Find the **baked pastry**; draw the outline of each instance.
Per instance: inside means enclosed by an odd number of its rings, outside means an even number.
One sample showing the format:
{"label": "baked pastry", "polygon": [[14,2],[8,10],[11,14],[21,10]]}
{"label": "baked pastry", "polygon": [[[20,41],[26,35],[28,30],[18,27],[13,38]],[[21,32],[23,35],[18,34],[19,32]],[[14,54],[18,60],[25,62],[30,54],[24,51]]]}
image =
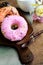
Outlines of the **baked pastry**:
{"label": "baked pastry", "polygon": [[26,21],[23,17],[15,15],[10,15],[12,16],[8,16],[6,17],[1,25],[1,31],[5,38],[9,39],[11,41],[19,41],[23,39],[26,35],[28,30],[28,25]]}
{"label": "baked pastry", "polygon": [[0,8],[0,26],[6,16],[11,15],[19,15],[19,14],[16,8],[12,6],[8,6],[6,7]]}
{"label": "baked pastry", "polygon": [[35,10],[35,11],[33,15],[33,19],[34,21],[38,20],[39,22],[43,22],[43,5],[38,6]]}

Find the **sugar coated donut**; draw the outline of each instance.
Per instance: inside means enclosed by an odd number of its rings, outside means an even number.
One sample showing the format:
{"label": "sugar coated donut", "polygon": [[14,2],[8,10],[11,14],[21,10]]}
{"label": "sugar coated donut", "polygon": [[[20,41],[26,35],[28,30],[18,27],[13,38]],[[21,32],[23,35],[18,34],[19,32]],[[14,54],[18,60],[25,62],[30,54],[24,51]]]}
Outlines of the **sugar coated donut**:
{"label": "sugar coated donut", "polygon": [[9,39],[11,41],[17,41],[21,40],[26,36],[28,29],[28,25],[26,21],[23,17],[15,15],[11,15],[11,16],[6,17],[3,22],[1,26],[1,31],[5,38]]}

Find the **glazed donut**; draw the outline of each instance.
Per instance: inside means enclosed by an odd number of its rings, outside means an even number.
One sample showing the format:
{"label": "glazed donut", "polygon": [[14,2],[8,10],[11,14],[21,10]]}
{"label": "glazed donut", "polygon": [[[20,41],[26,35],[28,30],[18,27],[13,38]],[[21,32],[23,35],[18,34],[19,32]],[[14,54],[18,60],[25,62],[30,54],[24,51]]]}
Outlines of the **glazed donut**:
{"label": "glazed donut", "polygon": [[33,20],[36,21],[38,20],[38,22],[43,22],[43,5],[38,6],[35,10],[35,11],[33,15]]}
{"label": "glazed donut", "polygon": [[43,17],[43,5],[41,5],[36,8],[36,12],[35,12],[37,16]]}
{"label": "glazed donut", "polygon": [[7,6],[7,7],[0,8],[0,26],[6,16],[11,15],[19,15],[19,14],[16,8],[11,6]]}
{"label": "glazed donut", "polygon": [[28,29],[28,25],[26,21],[23,17],[15,15],[11,15],[11,16],[6,17],[3,22],[1,26],[1,31],[5,38],[9,39],[11,41],[17,41],[21,40],[26,36]]}

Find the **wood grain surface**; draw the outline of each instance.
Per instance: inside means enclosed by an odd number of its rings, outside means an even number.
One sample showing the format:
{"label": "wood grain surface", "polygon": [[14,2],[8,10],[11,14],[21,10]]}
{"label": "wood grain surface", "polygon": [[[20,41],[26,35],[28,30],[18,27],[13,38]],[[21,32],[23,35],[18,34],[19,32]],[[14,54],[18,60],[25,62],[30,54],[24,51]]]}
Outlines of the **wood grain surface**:
{"label": "wood grain surface", "polygon": [[[34,59],[32,63],[30,64],[33,65],[43,65],[43,34],[41,34],[34,42],[29,45],[29,47],[32,52],[34,56]],[[39,32],[37,31],[43,30],[43,23],[39,23],[35,22],[37,23],[34,22],[32,26],[33,26],[34,33]],[[29,65],[28,63],[27,65]]]}

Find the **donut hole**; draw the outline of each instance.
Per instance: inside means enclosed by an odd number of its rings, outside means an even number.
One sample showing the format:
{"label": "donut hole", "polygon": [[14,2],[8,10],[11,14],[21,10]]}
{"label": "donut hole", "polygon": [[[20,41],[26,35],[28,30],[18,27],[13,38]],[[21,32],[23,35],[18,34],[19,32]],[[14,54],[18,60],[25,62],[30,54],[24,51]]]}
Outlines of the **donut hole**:
{"label": "donut hole", "polygon": [[11,27],[11,29],[15,30],[18,29],[18,25],[17,24],[13,24]]}

